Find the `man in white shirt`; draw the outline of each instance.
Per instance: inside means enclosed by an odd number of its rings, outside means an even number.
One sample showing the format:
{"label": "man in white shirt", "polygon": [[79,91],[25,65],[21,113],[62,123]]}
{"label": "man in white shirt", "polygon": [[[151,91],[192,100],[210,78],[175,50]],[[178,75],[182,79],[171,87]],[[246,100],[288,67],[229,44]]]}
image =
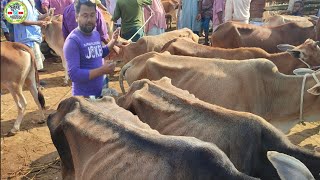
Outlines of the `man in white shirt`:
{"label": "man in white shirt", "polygon": [[234,21],[246,23],[248,24],[249,23],[250,13],[250,6],[251,0],[226,0],[225,13],[225,22],[230,21]]}

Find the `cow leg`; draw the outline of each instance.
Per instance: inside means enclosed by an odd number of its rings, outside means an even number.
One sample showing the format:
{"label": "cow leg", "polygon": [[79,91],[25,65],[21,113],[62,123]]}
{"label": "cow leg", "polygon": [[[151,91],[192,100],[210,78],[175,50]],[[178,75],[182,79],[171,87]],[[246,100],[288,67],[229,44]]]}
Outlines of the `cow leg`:
{"label": "cow leg", "polygon": [[35,77],[34,73],[31,73],[27,78],[25,83],[29,90],[35,102],[36,103],[41,114],[41,118],[39,119],[38,123],[44,123],[45,121],[45,117],[40,103],[38,97],[38,92],[36,83],[35,79],[34,75]]}
{"label": "cow leg", "polygon": [[62,64],[65,72],[64,85],[68,85],[69,78],[67,70],[67,66],[66,61],[65,59],[61,57],[62,60]]}
{"label": "cow leg", "polygon": [[20,125],[22,121],[24,113],[26,108],[27,102],[25,98],[22,93],[22,87],[20,86],[12,86],[8,88],[13,97],[17,107],[18,111],[18,115],[13,127],[8,134],[8,136],[11,136],[16,134],[20,129]]}

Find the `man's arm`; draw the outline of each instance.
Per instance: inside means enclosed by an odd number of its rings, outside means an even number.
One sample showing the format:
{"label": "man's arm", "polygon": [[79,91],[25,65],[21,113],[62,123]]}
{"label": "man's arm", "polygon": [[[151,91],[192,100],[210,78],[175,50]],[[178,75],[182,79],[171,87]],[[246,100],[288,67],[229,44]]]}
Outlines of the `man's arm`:
{"label": "man's arm", "polygon": [[45,21],[31,21],[27,20],[21,23],[21,24],[25,26],[36,25],[42,27],[46,27],[47,24],[48,26],[49,22]]}
{"label": "man's arm", "polygon": [[103,53],[102,57],[104,58],[105,57],[110,53],[110,49],[114,49],[113,48],[118,39],[120,32],[120,28],[117,28],[113,33],[110,41],[106,46],[101,49],[103,49]]}
{"label": "man's arm", "polygon": [[197,15],[196,20],[200,21],[202,17],[201,18],[202,10],[202,0],[198,0],[198,11]]}

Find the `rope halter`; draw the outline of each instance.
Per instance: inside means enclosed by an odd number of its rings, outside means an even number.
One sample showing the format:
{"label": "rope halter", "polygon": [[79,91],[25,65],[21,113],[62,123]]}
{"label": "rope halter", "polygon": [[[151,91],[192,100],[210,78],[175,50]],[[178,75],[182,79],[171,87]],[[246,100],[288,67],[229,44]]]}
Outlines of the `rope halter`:
{"label": "rope halter", "polygon": [[[307,125],[304,123],[303,116],[303,108],[304,94],[305,84],[307,76],[310,75],[309,73],[306,73],[303,78],[301,91],[300,104],[300,112],[299,123],[303,124],[301,125]],[[316,71],[312,73],[311,74],[312,76],[317,83],[318,84],[320,84],[320,82],[318,78],[316,77],[315,72],[318,72]]]}

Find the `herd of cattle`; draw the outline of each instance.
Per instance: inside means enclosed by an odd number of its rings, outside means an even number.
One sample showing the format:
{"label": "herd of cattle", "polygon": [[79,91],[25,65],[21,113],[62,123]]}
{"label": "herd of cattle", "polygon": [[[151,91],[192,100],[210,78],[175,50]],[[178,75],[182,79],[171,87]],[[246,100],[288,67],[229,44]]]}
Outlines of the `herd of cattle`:
{"label": "herd of cattle", "polygon": [[[128,43],[121,39],[118,45],[120,50],[111,52],[109,58],[120,63],[121,68],[119,80],[123,95],[115,101],[111,96],[96,100],[72,97],[61,102],[56,112],[50,115],[47,121],[53,142],[61,158],[63,179],[253,179],[320,179],[320,155],[316,152],[310,152],[291,143],[285,135],[295,124],[320,120],[320,19],[306,19],[306,22],[286,22],[280,16],[282,24],[271,26],[260,26],[228,22],[221,25],[213,32],[211,41],[213,48],[198,44],[199,37],[188,29],[175,30],[156,36],[146,36],[133,43]],[[29,48],[18,43],[1,42],[1,84],[8,88],[18,106],[18,117],[9,135],[18,133],[27,103],[22,93],[22,86],[26,84],[41,111],[45,104],[43,95],[38,87],[39,79],[35,67],[34,56]],[[48,45],[60,56],[65,67],[62,49],[64,41],[61,31],[61,16],[50,19],[52,22],[43,32]],[[123,85],[124,77],[131,86],[126,94]],[[69,82],[66,71],[65,83]]]}

